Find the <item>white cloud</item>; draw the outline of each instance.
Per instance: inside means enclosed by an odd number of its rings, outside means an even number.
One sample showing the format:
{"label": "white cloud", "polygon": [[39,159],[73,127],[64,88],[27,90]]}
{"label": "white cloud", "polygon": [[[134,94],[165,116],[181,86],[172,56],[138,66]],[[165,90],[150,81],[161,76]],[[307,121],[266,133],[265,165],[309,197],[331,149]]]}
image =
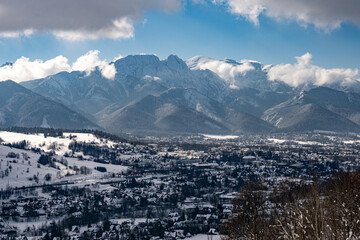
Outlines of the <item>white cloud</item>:
{"label": "white cloud", "polygon": [[262,14],[278,20],[285,19],[294,20],[304,26],[312,24],[319,28],[327,30],[332,30],[340,27],[343,22],[352,22],[360,26],[360,1],[356,0],[341,0],[343,1],[335,0],[211,0],[216,4],[225,4],[229,6],[230,11],[234,14],[241,16],[259,26],[259,16]]}
{"label": "white cloud", "polygon": [[72,69],[68,63],[68,59],[62,56],[58,56],[58,57],[51,59],[47,61],[38,60],[32,61],[28,58],[22,57],[16,61],[13,65],[7,65],[0,68],[0,81],[11,80],[18,82],[46,77],[46,76],[57,73],[63,71],[69,71]]}
{"label": "white cloud", "polygon": [[177,10],[181,8],[182,0],[108,0],[104,1],[96,0],[16,0],[0,0],[0,37],[15,37],[23,35],[29,28],[39,32],[50,32],[60,38],[73,41],[77,40],[107,38],[116,39],[132,38],[134,34],[134,24],[138,23],[146,12],[152,10],[156,10],[168,12]]}
{"label": "white cloud", "polygon": [[100,66],[101,73],[103,77],[109,79],[113,80],[114,79],[117,72],[115,67],[114,64],[107,64]]}
{"label": "white cloud", "polygon": [[99,58],[99,56],[98,56],[100,52],[97,50],[92,50],[80,57],[73,63],[72,69],[76,71],[91,71],[95,70],[95,67],[103,64],[103,63]]}
{"label": "white cloud", "polygon": [[312,55],[309,53],[307,53],[302,56],[296,58],[298,63],[292,64],[285,64],[275,65],[268,67],[268,79],[271,81],[281,81],[293,87],[296,87],[302,85],[308,85],[310,84],[318,86],[329,85],[335,83],[341,83],[355,81],[359,73],[358,69],[342,68],[334,68],[328,69],[317,66],[311,64]]}
{"label": "white cloud", "polygon": [[[294,64],[262,65],[258,62],[255,61],[243,60],[239,63],[231,60],[216,60],[205,57],[196,57],[192,58],[187,61],[189,68],[194,70],[199,69],[203,70],[207,69],[213,71],[226,81],[233,88],[241,88],[245,86],[252,86],[257,84],[259,79],[273,81],[283,82],[293,87],[296,87],[304,85],[311,86],[330,86],[333,84],[339,84],[343,86],[350,85],[356,82],[360,82],[359,71],[358,69],[343,68],[323,68],[312,64],[312,56],[309,52],[299,57],[294,58],[298,61]],[[262,67],[263,74],[258,72],[255,68],[256,64]]]}
{"label": "white cloud", "polygon": [[98,56],[100,52],[97,50],[92,50],[77,59],[73,64],[72,69],[76,71],[86,71],[88,75],[89,74],[93,71],[94,71],[97,66],[101,72],[103,77],[110,79],[114,79],[114,78],[116,74],[116,69],[114,65],[115,64],[109,64],[107,61],[103,60],[105,61],[100,60]]}
{"label": "white cloud", "polygon": [[104,60],[103,61],[99,59],[99,51],[93,50],[78,58],[71,66],[67,58],[63,56],[58,56],[52,59],[45,61],[39,59],[32,61],[28,58],[22,57],[15,61],[15,63],[11,65],[6,65],[0,68],[0,81],[12,80],[17,82],[21,82],[31,80],[42,78],[51,75],[64,71],[70,72],[73,71],[85,71],[88,75],[98,67],[103,77],[109,79],[114,79],[116,73],[116,69],[114,65],[109,63]]}
{"label": "white cloud", "polygon": [[187,61],[188,66],[192,69],[198,69],[203,70],[207,69],[212,71],[219,75],[222,78],[231,84],[235,84],[236,78],[241,75],[245,75],[246,73],[255,69],[253,65],[249,62],[243,62],[239,64],[235,64],[229,63],[223,60],[217,60],[209,58],[203,57],[195,57]]}

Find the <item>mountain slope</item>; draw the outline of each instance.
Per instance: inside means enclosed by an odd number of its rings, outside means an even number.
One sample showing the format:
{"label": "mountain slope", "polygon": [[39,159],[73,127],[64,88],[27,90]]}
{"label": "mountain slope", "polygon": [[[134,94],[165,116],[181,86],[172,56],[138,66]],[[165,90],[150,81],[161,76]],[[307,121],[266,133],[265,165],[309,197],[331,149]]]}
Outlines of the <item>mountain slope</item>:
{"label": "mountain slope", "polygon": [[15,126],[30,127],[47,127],[73,129],[94,129],[99,128],[98,126],[79,114],[60,104],[36,94],[12,81],[6,81],[4,82],[0,82],[0,126],[3,127]]}
{"label": "mountain slope", "polygon": [[20,83],[25,87],[39,94],[56,101],[60,102],[74,110],[93,117],[94,114],[115,102],[122,102],[127,94],[123,86],[114,81],[103,78],[98,70],[97,70],[89,74],[82,72],[62,72],[55,75],[49,76],[43,79],[36,80]]}
{"label": "mountain slope", "polygon": [[356,93],[340,91],[324,87],[319,87],[310,90],[303,94],[304,101],[309,102],[314,102],[320,106],[349,119],[350,120],[360,125],[360,94]]}
{"label": "mountain slope", "polygon": [[[347,104],[341,105],[342,100],[346,102],[347,100],[343,98],[346,93],[324,88],[312,90],[307,92],[305,91],[292,99],[278,105],[265,111],[262,119],[271,123],[283,131],[304,131],[321,130],[341,132],[343,131],[350,132],[360,132],[360,126],[350,120],[344,116],[340,115],[343,110],[341,110],[340,106],[347,107],[351,106]],[[328,98],[326,97],[331,97],[331,94],[334,99]],[[336,97],[332,94],[340,95]],[[333,102],[333,106],[328,104]],[[332,107],[337,105],[337,108]]]}
{"label": "mountain slope", "polygon": [[195,133],[231,133],[268,132],[272,130],[271,125],[259,119],[248,114],[239,112],[233,109],[227,108],[218,102],[207,97],[201,94],[196,90],[192,89],[172,88],[158,95],[149,95],[144,98],[129,105],[115,112],[99,123],[110,131],[118,131],[121,129],[125,129],[129,131],[163,131]]}

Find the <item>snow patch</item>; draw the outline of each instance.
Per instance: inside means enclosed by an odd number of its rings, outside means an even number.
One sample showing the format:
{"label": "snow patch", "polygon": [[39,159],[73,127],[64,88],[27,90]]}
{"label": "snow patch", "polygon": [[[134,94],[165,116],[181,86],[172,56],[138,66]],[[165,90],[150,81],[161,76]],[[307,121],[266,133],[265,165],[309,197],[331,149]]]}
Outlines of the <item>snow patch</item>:
{"label": "snow patch", "polygon": [[74,141],[74,140],[78,142],[95,143],[101,146],[106,146],[111,147],[116,143],[107,140],[103,141],[92,134],[88,133],[63,133],[63,137],[45,137],[44,134],[27,134],[11,132],[4,131],[0,131],[0,138],[2,138],[5,143],[10,143],[19,142],[24,140],[28,141],[30,146],[34,148],[39,148],[46,152],[55,151],[56,154],[60,155],[64,155],[69,151],[68,147],[70,143]]}
{"label": "snow patch", "polygon": [[50,124],[49,126],[46,116],[44,116],[42,122],[41,127],[44,128],[50,128]]}
{"label": "snow patch", "polygon": [[216,139],[220,140],[233,139],[239,138],[239,136],[229,135],[213,135],[203,134],[204,137],[208,139]]}

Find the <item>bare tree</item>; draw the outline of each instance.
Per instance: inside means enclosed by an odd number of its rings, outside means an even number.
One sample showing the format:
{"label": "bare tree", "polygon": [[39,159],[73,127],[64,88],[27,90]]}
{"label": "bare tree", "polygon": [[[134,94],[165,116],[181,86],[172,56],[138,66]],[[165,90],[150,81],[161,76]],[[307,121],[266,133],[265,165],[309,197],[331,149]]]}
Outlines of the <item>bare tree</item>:
{"label": "bare tree", "polygon": [[321,185],[315,180],[312,185],[305,185],[279,188],[274,190],[270,193],[264,191],[259,183],[253,184],[242,190],[234,202],[234,213],[223,226],[222,234],[226,235],[225,239],[258,239],[262,240],[269,239],[300,240],[351,240],[360,239],[360,171],[355,172],[350,172],[334,174],[331,179]]}
{"label": "bare tree", "polygon": [[328,215],[327,222],[331,231],[331,235],[332,239],[345,239],[347,240],[360,238],[360,172],[354,172],[352,173],[342,173],[334,175],[328,183],[326,195],[326,203]]}
{"label": "bare tree", "polygon": [[225,224],[222,230],[223,234],[227,235],[226,239],[243,239],[262,240],[267,238],[266,234],[269,229],[269,221],[266,215],[266,193],[263,188],[260,182],[256,182],[243,189],[239,195],[234,201],[233,215],[230,218]]}

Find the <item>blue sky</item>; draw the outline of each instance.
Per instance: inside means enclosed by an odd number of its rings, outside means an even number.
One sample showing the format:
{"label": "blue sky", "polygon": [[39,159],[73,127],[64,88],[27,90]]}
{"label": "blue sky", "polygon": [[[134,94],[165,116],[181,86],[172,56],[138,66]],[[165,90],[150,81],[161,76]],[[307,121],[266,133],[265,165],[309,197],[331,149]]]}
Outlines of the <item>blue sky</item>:
{"label": "blue sky", "polygon": [[343,23],[340,28],[330,32],[316,27],[310,24],[305,27],[300,25],[294,20],[278,21],[265,16],[259,16],[259,26],[255,26],[251,21],[247,21],[244,17],[231,13],[227,5],[204,4],[195,4],[188,2],[178,10],[167,13],[160,11],[148,11],[138,19],[134,26],[134,37],[126,39],[107,39],[72,41],[60,39],[49,33],[35,33],[27,37],[23,36],[16,38],[0,38],[0,62],[13,62],[21,56],[25,56],[31,59],[49,59],[62,54],[73,61],[90,50],[96,49],[100,51],[100,57],[110,60],[119,55],[124,55],[143,53],[153,53],[164,59],[171,54],[175,54],[184,59],[199,55],[220,59],[229,58],[237,60],[246,59],[258,60],[266,64],[291,63],[295,61],[294,57],[309,52],[313,55],[313,60],[317,65],[325,67],[346,67],[355,68],[359,67],[360,57],[360,28],[352,23]]}

